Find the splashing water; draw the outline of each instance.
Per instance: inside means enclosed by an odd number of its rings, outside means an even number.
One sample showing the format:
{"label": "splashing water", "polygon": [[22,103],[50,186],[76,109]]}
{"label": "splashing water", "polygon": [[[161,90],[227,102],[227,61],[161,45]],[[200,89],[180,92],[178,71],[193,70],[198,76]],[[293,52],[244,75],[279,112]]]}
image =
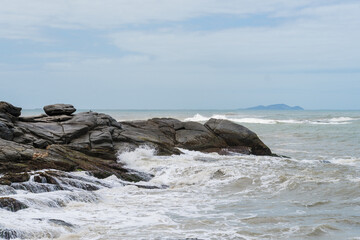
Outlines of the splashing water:
{"label": "splashing water", "polygon": [[[41,239],[207,239],[360,239],[360,151],[359,112],[275,113],[238,113],[210,112],[185,116],[181,119],[204,122],[211,117],[243,121],[245,126],[258,133],[260,137],[275,153],[287,155],[293,158],[287,159],[262,156],[248,156],[242,155],[224,156],[180,149],[184,154],[169,156],[156,156],[156,150],[146,146],[118,154],[118,160],[129,168],[153,175],[151,181],[138,183],[139,187],[120,180],[113,176],[100,180],[81,172],[53,174],[58,182],[57,186],[40,180],[41,172],[34,173],[28,182],[9,186],[0,186],[0,197],[11,197],[27,205],[28,208],[13,212],[0,208],[0,238]],[[140,186],[157,186],[157,189],[147,189]]]}

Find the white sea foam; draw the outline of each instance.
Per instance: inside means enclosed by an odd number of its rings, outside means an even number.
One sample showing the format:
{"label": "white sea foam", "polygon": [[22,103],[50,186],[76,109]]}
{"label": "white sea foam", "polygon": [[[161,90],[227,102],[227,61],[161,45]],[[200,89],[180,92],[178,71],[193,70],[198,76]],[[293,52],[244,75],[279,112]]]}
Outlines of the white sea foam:
{"label": "white sea foam", "polygon": [[236,118],[234,117],[228,117],[225,115],[212,115],[211,117],[207,117],[197,113],[192,117],[184,119],[184,121],[206,122],[207,121],[212,118],[229,120],[238,123],[263,124],[317,124],[322,125],[320,124],[328,125],[345,124],[349,124],[353,121],[358,120],[358,118],[342,117],[333,118],[325,119],[302,120],[292,119],[271,119],[251,117]]}
{"label": "white sea foam", "polygon": [[[332,231],[330,227],[339,228],[343,226],[334,221],[333,215],[350,222],[344,228],[349,229],[360,222],[347,214],[346,208],[359,205],[360,196],[357,190],[360,186],[359,171],[354,165],[360,164],[357,157],[321,157],[329,161],[287,159],[263,156],[248,156],[244,155],[224,156],[213,153],[204,153],[182,149],[183,154],[170,156],[156,156],[156,150],[147,146],[143,146],[136,149],[120,153],[117,160],[129,168],[155,175],[150,181],[137,183],[144,185],[169,186],[162,189],[143,189],[133,185],[124,186],[124,182],[113,176],[100,180],[81,172],[71,173],[80,185],[89,183],[96,184],[100,189],[91,193],[75,187],[65,191],[44,192],[23,190],[9,191],[8,187],[0,189],[9,196],[28,204],[29,208],[14,213],[0,209],[0,229],[13,229],[20,236],[27,239],[49,239],[57,237],[62,240],[89,239],[184,239],[188,238],[209,239],[303,239],[309,234],[313,234],[312,221],[320,221],[329,227],[326,234],[342,239],[342,231]],[[354,236],[357,232],[350,232],[349,236]],[[295,149],[291,153],[302,152]],[[302,151],[308,155],[312,152]],[[70,227],[60,221],[74,226]],[[64,187],[68,187],[64,181]]]}

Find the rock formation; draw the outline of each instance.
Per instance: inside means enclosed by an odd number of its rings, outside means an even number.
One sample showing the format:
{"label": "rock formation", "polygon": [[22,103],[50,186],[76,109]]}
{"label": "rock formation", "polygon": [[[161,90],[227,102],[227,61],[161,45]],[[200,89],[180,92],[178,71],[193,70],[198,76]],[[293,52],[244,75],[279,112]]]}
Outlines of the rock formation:
{"label": "rock formation", "polygon": [[131,150],[143,145],[147,145],[156,149],[159,155],[181,154],[181,148],[206,152],[217,152],[221,154],[237,153],[261,155],[272,155],[271,151],[258,137],[255,133],[244,127],[226,120],[210,119],[205,125],[195,122],[182,122],[178,120],[169,118],[155,118],[144,121],[119,122],[107,115],[94,112],[82,112],[74,115],[75,109],[72,105],[61,104],[51,105],[44,107],[46,115],[27,117],[20,117],[21,109],[5,102],[0,102],[0,184],[7,185],[16,182],[23,182],[29,179],[27,172],[43,169],[55,169],[67,172],[79,170],[87,171],[98,177],[102,178],[112,175],[116,176],[127,181],[136,181],[143,180],[149,177],[126,168],[116,161],[118,152]]}

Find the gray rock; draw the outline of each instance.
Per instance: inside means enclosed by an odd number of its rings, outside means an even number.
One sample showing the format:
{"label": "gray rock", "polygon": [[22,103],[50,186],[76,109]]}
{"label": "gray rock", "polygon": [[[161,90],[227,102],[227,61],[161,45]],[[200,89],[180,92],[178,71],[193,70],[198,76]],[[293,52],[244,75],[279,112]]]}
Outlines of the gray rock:
{"label": "gray rock", "polygon": [[7,140],[12,140],[14,136],[13,132],[5,123],[0,121],[0,138]]}
{"label": "gray rock", "polygon": [[205,123],[206,128],[207,127],[224,140],[229,147],[233,147],[235,149],[234,147],[249,147],[251,154],[258,155],[272,155],[271,150],[258,138],[257,134],[253,132],[245,127],[232,122],[228,120],[216,119],[211,119]]}
{"label": "gray rock", "polygon": [[8,114],[15,117],[19,117],[21,114],[21,112],[22,108],[13,106],[12,104],[6,102],[0,101],[0,112],[3,113]]}
{"label": "gray rock", "polygon": [[65,115],[70,115],[76,111],[76,109],[72,106],[74,105],[66,104],[55,104],[51,105],[48,105],[43,108],[46,114],[50,116]]}
{"label": "gray rock", "polygon": [[179,147],[194,150],[203,151],[201,150],[218,149],[223,148],[227,146],[224,140],[217,136],[203,125],[199,123],[193,122],[184,122],[179,130],[176,131],[176,146]]}

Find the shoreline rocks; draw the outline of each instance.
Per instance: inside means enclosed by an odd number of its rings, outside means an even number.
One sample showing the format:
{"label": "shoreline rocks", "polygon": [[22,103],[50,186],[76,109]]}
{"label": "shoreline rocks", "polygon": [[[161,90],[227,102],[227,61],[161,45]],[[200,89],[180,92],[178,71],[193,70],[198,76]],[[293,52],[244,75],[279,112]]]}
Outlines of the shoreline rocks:
{"label": "shoreline rocks", "polygon": [[8,176],[9,174],[24,173],[44,169],[55,169],[63,171],[85,170],[91,173],[95,176],[103,178],[112,175],[116,176],[127,181],[139,181],[144,180],[143,175],[127,169],[121,164],[117,162],[117,154],[123,151],[133,150],[142,145],[147,145],[156,149],[158,155],[164,155],[181,154],[180,148],[205,152],[216,152],[220,154],[230,154],[234,152],[243,154],[266,155],[272,156],[271,150],[261,141],[255,133],[244,127],[227,120],[211,119],[204,124],[193,122],[182,122],[176,119],[168,118],[155,118],[144,121],[130,121],[118,122],[109,115],[93,112],[84,112],[73,114],[76,110],[72,105],[66,104],[49,105],[44,107],[46,113],[39,116],[21,117],[21,109],[5,102],[0,102],[0,174],[5,174],[6,178],[0,176],[0,184],[12,183],[17,179],[27,180],[26,175]]}

